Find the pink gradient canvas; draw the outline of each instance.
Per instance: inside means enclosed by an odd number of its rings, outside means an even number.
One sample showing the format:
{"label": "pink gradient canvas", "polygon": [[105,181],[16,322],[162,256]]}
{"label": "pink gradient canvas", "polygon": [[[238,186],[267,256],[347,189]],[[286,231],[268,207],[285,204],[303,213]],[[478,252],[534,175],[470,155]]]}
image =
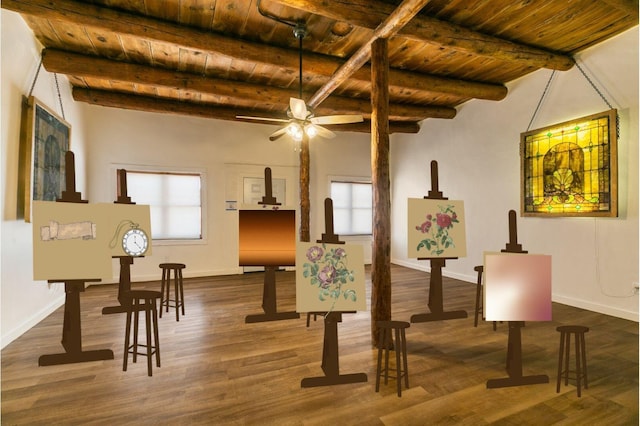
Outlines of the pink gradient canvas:
{"label": "pink gradient canvas", "polygon": [[548,321],[552,319],[551,306],[551,256],[538,254],[484,253],[484,272],[485,316],[487,321]]}

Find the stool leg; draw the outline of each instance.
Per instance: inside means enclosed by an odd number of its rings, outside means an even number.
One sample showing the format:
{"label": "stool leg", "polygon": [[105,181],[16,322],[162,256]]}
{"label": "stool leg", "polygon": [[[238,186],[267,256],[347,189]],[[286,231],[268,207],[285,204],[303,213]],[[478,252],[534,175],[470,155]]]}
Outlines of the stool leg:
{"label": "stool leg", "polygon": [[178,274],[177,270],[174,270],[174,300],[176,312],[176,321],[179,321],[179,299],[178,278]]}
{"label": "stool leg", "polygon": [[156,362],[157,367],[161,367],[160,360],[160,347],[159,343],[158,324],[158,314],[156,304],[156,300],[151,298],[152,304],[152,314],[153,330],[155,346]]}
{"label": "stool leg", "polygon": [[137,362],[138,342],[139,315],[140,307],[138,299],[135,299],[133,306],[134,312],[134,329],[133,352],[133,362],[135,363]]}
{"label": "stool leg", "polygon": [[165,274],[165,270],[163,267],[162,271],[161,290],[160,310],[159,315],[161,319],[162,317],[162,312],[164,304],[165,284],[166,286]]}
{"label": "stool leg", "polygon": [[397,393],[399,397],[401,396],[402,378],[401,371],[402,373],[401,354],[401,349],[400,330],[396,328],[395,333],[395,343],[396,363],[397,389]]}
{"label": "stool leg", "polygon": [[559,356],[558,366],[557,381],[557,387],[556,392],[559,393],[560,389],[562,374],[563,355],[564,349],[564,334],[562,331],[560,334]]}
{"label": "stool leg", "polygon": [[184,297],[183,284],[183,280],[182,269],[181,269],[177,272],[179,272],[179,281],[180,297],[180,301],[182,313],[183,317],[185,314]]}
{"label": "stool leg", "polygon": [[384,343],[384,331],[381,327],[379,331],[378,355],[377,361],[376,380],[376,392],[379,392],[381,369],[382,354]]}
{"label": "stool leg", "polygon": [[576,376],[577,396],[580,397],[581,395],[581,378],[582,374],[581,367],[581,355],[580,338],[579,334],[576,334],[575,338],[576,360]]}
{"label": "stool leg", "polygon": [[147,361],[148,371],[148,376],[152,376],[152,351],[151,332],[152,328],[151,319],[150,300],[146,298],[144,307],[145,315],[146,342]]}
{"label": "stool leg", "polygon": [[586,346],[584,333],[580,334],[581,343],[582,365],[583,374],[584,380],[584,389],[588,389],[587,371],[586,354]]}
{"label": "stool leg", "polygon": [[385,346],[384,351],[385,349],[385,368],[384,377],[385,379],[384,384],[387,385],[388,383],[389,361],[389,346],[390,346],[386,340],[391,338],[390,330],[384,329],[384,337],[385,337],[383,341]]}
{"label": "stool leg", "polygon": [[570,349],[570,345],[571,335],[570,333],[566,333],[565,350],[566,350],[565,365],[565,386],[568,385],[569,381],[569,371]]}
{"label": "stool leg", "polygon": [[130,306],[126,316],[126,324],[125,339],[124,354],[123,367],[123,371],[127,371],[127,365],[129,350],[130,335],[131,321],[131,309],[132,307]]}
{"label": "stool leg", "polygon": [[402,344],[403,362],[404,366],[405,384],[406,387],[409,388],[408,369],[408,363],[406,345],[406,336],[405,329],[402,329],[401,332]]}
{"label": "stool leg", "polygon": [[478,318],[481,307],[480,305],[481,295],[481,289],[482,287],[479,283],[477,286],[476,293],[475,312],[474,323],[474,327],[478,327]]}

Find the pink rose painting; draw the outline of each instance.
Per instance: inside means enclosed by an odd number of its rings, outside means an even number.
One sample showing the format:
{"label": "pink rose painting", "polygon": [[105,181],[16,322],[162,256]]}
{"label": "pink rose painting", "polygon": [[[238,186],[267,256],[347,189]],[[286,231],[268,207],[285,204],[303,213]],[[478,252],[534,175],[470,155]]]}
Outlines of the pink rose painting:
{"label": "pink rose painting", "polygon": [[423,199],[408,199],[408,257],[419,258],[453,258],[466,256],[466,239],[464,223],[464,207],[462,201]]}
{"label": "pink rose painting", "polygon": [[322,312],[343,311],[366,310],[366,298],[363,248],[359,245],[351,245],[298,242],[296,252],[296,312]]}

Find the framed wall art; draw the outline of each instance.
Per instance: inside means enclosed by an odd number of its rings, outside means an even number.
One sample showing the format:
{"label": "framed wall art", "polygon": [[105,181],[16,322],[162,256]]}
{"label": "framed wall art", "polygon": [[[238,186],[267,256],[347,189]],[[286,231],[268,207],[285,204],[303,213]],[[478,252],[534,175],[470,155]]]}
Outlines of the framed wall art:
{"label": "framed wall art", "polygon": [[610,110],[521,134],[521,211],[523,216],[597,216],[614,217],[618,216],[617,199],[617,140],[616,109]]}
{"label": "framed wall art", "polygon": [[22,122],[20,148],[20,185],[19,194],[23,198],[22,211],[25,221],[31,222],[31,200],[54,201],[61,197],[62,192],[65,188],[65,152],[70,150],[70,141],[71,125],[56,114],[33,96],[23,101]]}

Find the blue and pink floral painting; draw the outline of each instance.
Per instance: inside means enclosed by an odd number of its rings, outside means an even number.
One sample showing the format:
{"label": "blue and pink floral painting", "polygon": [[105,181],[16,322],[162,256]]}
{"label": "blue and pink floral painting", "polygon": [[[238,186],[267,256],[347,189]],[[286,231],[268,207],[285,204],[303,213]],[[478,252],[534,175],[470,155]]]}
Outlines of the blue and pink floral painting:
{"label": "blue and pink floral painting", "polygon": [[323,312],[366,311],[366,296],[363,247],[359,245],[316,243],[298,242],[296,250],[296,312]]}
{"label": "blue and pink floral painting", "polygon": [[466,256],[466,239],[463,201],[459,201],[432,199],[417,199],[409,198],[408,203],[408,258],[454,258]]}

